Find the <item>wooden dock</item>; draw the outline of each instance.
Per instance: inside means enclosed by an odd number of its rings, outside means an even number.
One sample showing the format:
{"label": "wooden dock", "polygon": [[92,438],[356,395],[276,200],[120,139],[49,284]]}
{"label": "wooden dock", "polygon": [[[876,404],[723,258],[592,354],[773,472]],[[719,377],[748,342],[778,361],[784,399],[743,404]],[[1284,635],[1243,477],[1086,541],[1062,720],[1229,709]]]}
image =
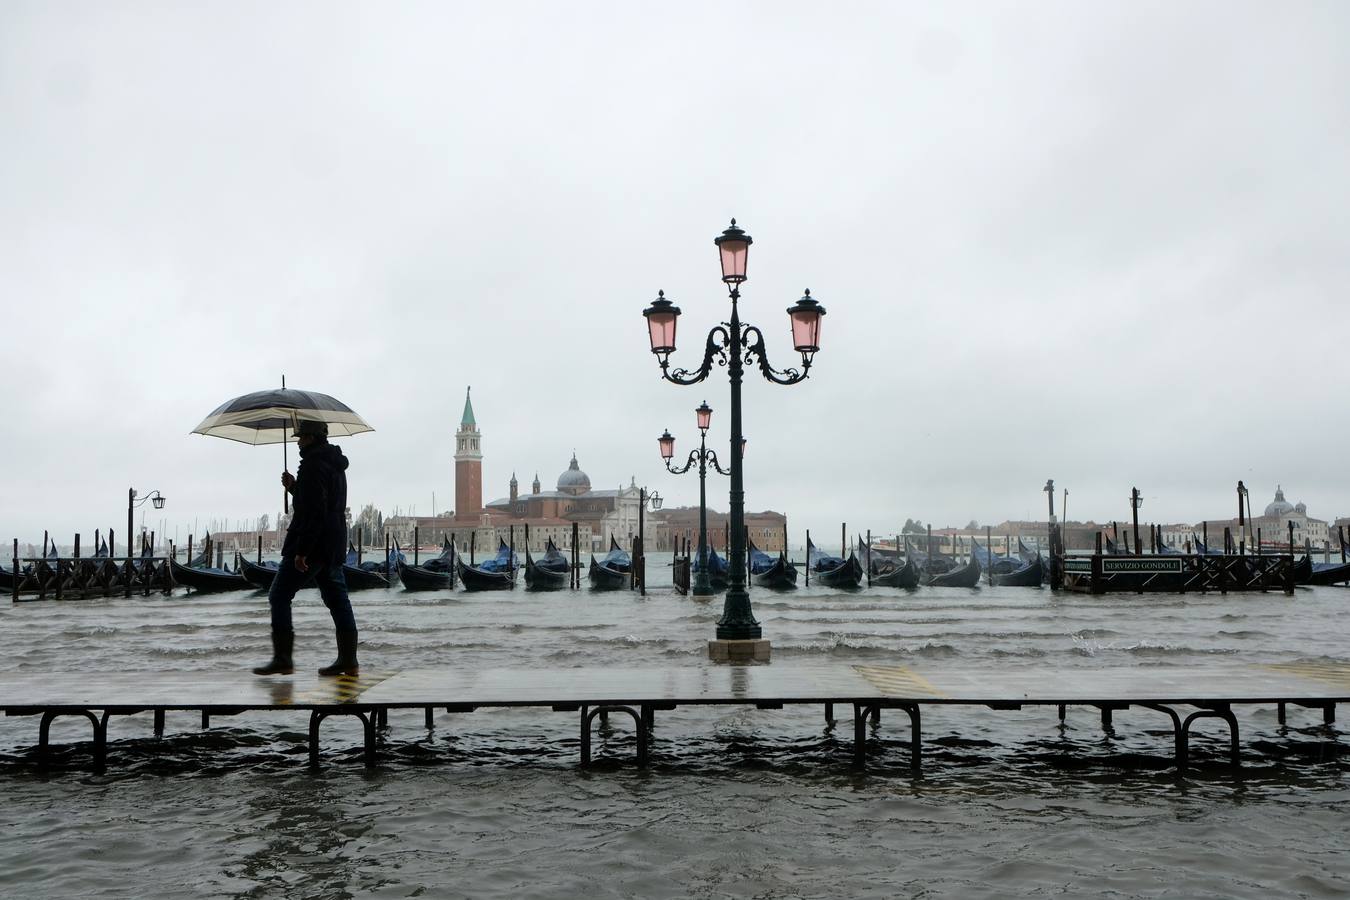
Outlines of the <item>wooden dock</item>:
{"label": "wooden dock", "polygon": [[1292,595],[1297,581],[1293,555],[1228,554],[1224,555],[1144,555],[1104,554],[1099,552],[1088,556],[1069,556],[1062,560],[1063,586],[1066,590],[1093,594],[1116,593],[1182,593],[1260,591],[1281,591]]}
{"label": "wooden dock", "polygon": [[468,713],[480,708],[525,707],[579,714],[582,766],[591,762],[590,736],[594,720],[615,713],[632,718],[636,731],[638,764],[648,763],[656,714],[683,706],[823,707],[826,720],[833,723],[835,705],[850,707],[854,726],[853,764],[861,769],[866,762],[866,722],[879,723],[882,710],[902,710],[909,720],[910,768],[921,770],[921,709],[938,706],[1015,710],[1031,706],[1055,706],[1062,721],[1069,706],[1096,708],[1108,727],[1112,712],[1137,707],[1158,711],[1172,720],[1176,765],[1186,768],[1191,725],[1202,717],[1222,719],[1229,727],[1231,763],[1239,764],[1238,725],[1232,709],[1238,706],[1276,706],[1283,724],[1288,705],[1319,709],[1328,725],[1334,721],[1336,704],[1350,701],[1350,663],[1043,669],[1001,671],[899,665],[817,666],[717,666],[634,669],[611,668],[533,669],[422,669],[327,679],[311,675],[259,678],[246,673],[41,673],[0,675],[0,708],[9,716],[39,716],[38,761],[46,760],[50,722],[61,716],[85,717],[92,724],[95,767],[104,767],[110,717],[152,713],[156,736],[163,733],[168,712],[199,712],[203,729],[216,717],[252,712],[309,712],[309,762],[318,766],[320,726],[330,716],[351,716],[363,722],[365,762],[377,764],[379,728],[387,726],[391,710],[422,710],[426,728],[433,728],[435,712]]}

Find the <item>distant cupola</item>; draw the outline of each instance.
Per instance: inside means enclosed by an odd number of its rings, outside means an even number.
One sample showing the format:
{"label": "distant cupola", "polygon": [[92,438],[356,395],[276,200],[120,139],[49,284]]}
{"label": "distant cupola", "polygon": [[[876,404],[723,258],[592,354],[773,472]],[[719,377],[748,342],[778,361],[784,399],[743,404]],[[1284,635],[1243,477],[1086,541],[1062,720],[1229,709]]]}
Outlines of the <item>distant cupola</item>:
{"label": "distant cupola", "polygon": [[537,471],[532,484],[532,494],[539,494],[541,491],[541,485],[539,479]]}
{"label": "distant cupola", "polygon": [[568,469],[559,478],[557,484],[557,492],[573,495],[580,495],[590,492],[591,484],[589,477],[580,469],[574,450]]}
{"label": "distant cupola", "polygon": [[518,498],[518,482],[514,471],[509,483],[509,489],[510,501],[515,502]]}

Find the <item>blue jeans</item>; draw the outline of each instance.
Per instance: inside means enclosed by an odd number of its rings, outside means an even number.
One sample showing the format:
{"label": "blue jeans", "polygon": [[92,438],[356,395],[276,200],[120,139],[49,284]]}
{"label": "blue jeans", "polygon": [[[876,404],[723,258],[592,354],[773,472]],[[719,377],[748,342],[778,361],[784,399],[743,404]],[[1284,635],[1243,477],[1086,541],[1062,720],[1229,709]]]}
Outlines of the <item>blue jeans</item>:
{"label": "blue jeans", "polygon": [[306,586],[312,577],[318,588],[325,605],[330,611],[337,631],[356,631],[356,625],[341,564],[325,565],[310,565],[308,572],[302,573],[295,568],[293,557],[288,556],[281,559],[280,568],[272,584],[268,598],[271,612],[271,626],[274,631],[293,631],[291,602],[298,590]]}

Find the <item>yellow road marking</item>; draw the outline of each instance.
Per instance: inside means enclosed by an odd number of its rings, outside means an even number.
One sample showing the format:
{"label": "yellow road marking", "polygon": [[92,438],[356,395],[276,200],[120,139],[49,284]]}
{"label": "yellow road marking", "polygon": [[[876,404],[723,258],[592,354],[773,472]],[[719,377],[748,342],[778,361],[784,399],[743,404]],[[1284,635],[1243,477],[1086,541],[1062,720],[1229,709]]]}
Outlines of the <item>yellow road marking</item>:
{"label": "yellow road marking", "polygon": [[909,697],[924,695],[936,698],[942,698],[946,696],[926,679],[908,667],[900,666],[853,666],[854,670],[880,691],[889,696]]}
{"label": "yellow road marking", "polygon": [[1266,669],[1284,674],[1292,674],[1307,678],[1350,691],[1350,663],[1342,662],[1301,662],[1297,663],[1277,663],[1260,666]]}

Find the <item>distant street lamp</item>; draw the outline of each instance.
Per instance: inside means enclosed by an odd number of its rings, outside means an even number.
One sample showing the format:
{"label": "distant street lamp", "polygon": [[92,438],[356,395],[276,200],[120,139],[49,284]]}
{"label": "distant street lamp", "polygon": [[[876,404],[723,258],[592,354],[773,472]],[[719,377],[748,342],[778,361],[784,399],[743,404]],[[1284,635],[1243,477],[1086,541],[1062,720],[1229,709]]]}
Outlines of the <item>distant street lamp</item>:
{"label": "distant street lamp", "polygon": [[639,516],[639,545],[641,549],[641,572],[639,582],[640,594],[645,597],[645,560],[647,553],[647,546],[645,541],[644,520],[644,513],[649,502],[654,512],[662,507],[663,500],[658,493],[648,492],[644,486],[640,491]]}
{"label": "distant street lamp", "polygon": [[130,561],[135,555],[132,534],[135,508],[142,506],[145,502],[150,501],[154,509],[158,510],[164,507],[166,499],[157,489],[144,497],[138,498],[138,492],[133,488],[129,488],[128,495],[128,520],[127,533],[128,551],[127,556]]}
{"label": "distant street lamp", "polygon": [[[746,268],[751,237],[736,225],[735,219],[715,240],[722,268],[722,282],[728,286],[732,309],[728,323],[714,326],[707,335],[704,360],[698,370],[670,369],[670,356],[676,348],[676,324],[681,311],[659,292],[658,297],[645,311],[652,353],[657,356],[663,378],[679,385],[694,385],[707,378],[716,362],[727,367],[730,383],[731,448],[730,491],[730,582],[722,616],[717,623],[716,636],[719,641],[762,640],[762,630],[753,615],[745,580],[745,556],[743,448],[741,393],[744,365],[756,361],[763,376],[774,383],[792,385],[807,378],[814,354],[818,351],[820,326],[825,309],[806,291],[801,299],[788,310],[794,349],[801,354],[802,367],[777,370],[768,361],[763,335],[757,326],[742,323],[738,310],[739,285],[747,279]],[[724,644],[718,653],[711,644],[710,655],[726,659],[733,650]],[[767,645],[757,646],[751,652],[767,654]]]}
{"label": "distant street lamp", "polygon": [[675,438],[666,430],[658,440],[661,454],[668,471],[674,474],[685,474],[697,461],[700,489],[698,555],[698,565],[692,590],[694,597],[710,597],[714,593],[708,577],[706,507],[706,471],[709,464],[722,475],[730,475],[731,471],[721,469],[715,452],[706,447],[706,435],[712,411],[705,401],[695,410],[700,434],[700,445],[698,449],[691,451],[685,466],[678,468],[672,467],[670,461],[674,454]]}

